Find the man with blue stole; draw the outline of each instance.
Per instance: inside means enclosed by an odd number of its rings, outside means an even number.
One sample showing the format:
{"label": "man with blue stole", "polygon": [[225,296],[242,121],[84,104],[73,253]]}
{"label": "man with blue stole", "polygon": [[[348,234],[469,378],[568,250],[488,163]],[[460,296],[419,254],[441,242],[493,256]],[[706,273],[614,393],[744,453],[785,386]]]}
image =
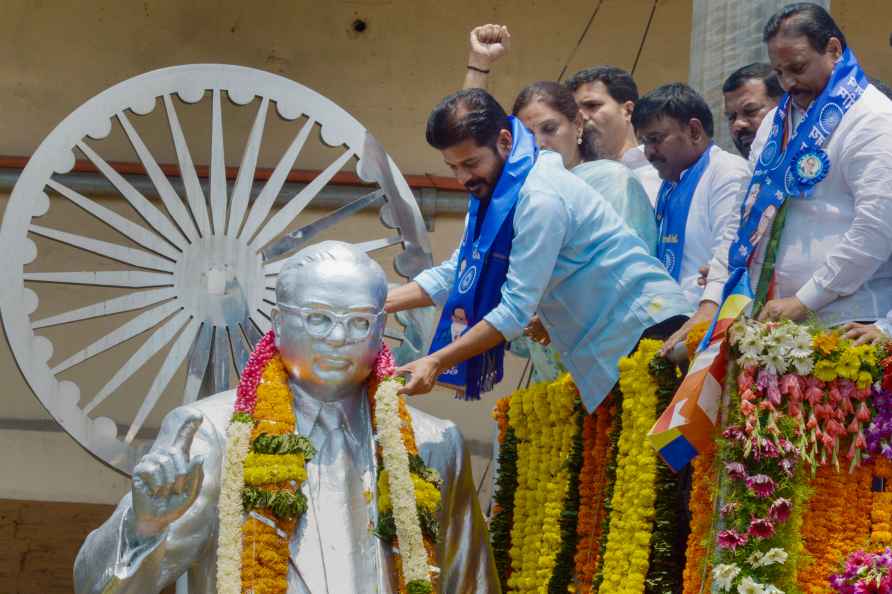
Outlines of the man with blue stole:
{"label": "man with blue stole", "polygon": [[[536,313],[572,375],[589,410],[594,410],[618,379],[618,360],[632,352],[642,336],[665,337],[682,324],[691,309],[682,291],[600,194],[564,168],[560,154],[536,148],[533,135],[517,119],[508,117],[500,105],[485,91],[474,88],[452,94],[433,110],[427,125],[427,142],[439,150],[457,178],[471,193],[467,221],[461,245],[449,260],[418,275],[413,281],[389,292],[385,308],[389,313],[434,304],[444,306],[430,354],[397,370],[411,375],[403,391],[406,395],[427,393],[438,380],[462,388],[467,398],[476,398],[501,379],[504,343],[520,337]],[[453,315],[459,309],[469,328],[454,341],[452,335]]]}
{"label": "man with blue stole", "polygon": [[[840,30],[825,9],[810,2],[787,5],[767,22],[763,35],[771,62],[785,92],[778,106],[764,118],[752,146],[749,163],[753,170],[738,217],[710,265],[708,281],[698,312],[691,320],[713,319],[689,373],[651,433],[651,440],[674,469],[682,468],[713,436],[715,418],[685,413],[686,403],[696,403],[701,410],[717,410],[726,371],[726,333],[739,315],[750,313],[762,320],[803,321],[813,315],[825,326],[845,324],[850,339],[864,341],[876,339],[880,327],[874,326],[892,307],[892,102],[869,82]],[[679,425],[676,415],[687,421]]]}
{"label": "man with blue stole", "polygon": [[721,149],[713,142],[714,126],[712,114],[705,100],[689,86],[681,83],[673,83],[658,88],[644,96],[636,103],[632,116],[632,122],[648,159],[658,172],[663,181],[658,196],[655,210],[658,233],[657,256],[674,279],[678,281],[692,305],[696,307],[700,301],[703,289],[698,283],[699,269],[707,265],[722,241],[726,227],[734,223],[742,187],[749,175],[745,159]]}
{"label": "man with blue stole", "polygon": [[[854,322],[872,322],[883,318],[892,306],[892,102],[868,81],[845,37],[825,9],[809,2],[786,6],[769,20],[763,32],[770,59],[786,93],[778,107],[764,119],[752,147],[751,162],[753,173],[740,213],[739,226],[729,229],[724,248],[716,253],[703,299],[715,305],[724,295],[746,280],[753,290],[754,309],[762,319],[804,321],[812,312],[827,326]],[[757,244],[752,241],[769,217],[771,231]]]}

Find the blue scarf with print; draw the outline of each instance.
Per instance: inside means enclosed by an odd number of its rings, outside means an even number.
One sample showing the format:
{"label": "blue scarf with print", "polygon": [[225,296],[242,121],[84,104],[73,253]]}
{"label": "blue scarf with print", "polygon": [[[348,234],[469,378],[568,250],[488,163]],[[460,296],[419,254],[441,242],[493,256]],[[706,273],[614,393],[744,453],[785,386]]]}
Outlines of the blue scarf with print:
{"label": "blue scarf with print", "polygon": [[[454,281],[435,333],[430,352],[442,349],[480,321],[500,303],[502,287],[506,279],[513,236],[513,217],[521,188],[539,155],[534,135],[514,116],[510,118],[513,141],[512,148],[480,221],[481,201],[474,195],[470,195],[468,218],[460,248]],[[437,381],[456,387],[468,401],[479,399],[481,393],[490,391],[503,377],[504,343],[459,364],[440,375]]]}

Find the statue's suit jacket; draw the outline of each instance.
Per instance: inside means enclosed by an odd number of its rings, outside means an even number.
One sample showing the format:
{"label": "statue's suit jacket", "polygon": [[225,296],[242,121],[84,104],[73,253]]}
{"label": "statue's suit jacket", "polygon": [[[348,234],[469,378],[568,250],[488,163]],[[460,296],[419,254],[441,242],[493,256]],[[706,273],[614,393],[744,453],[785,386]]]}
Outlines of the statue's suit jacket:
{"label": "statue's suit jacket", "polygon": [[[157,538],[147,542],[140,542],[132,536],[133,515],[130,493],[121,500],[112,516],[88,536],[76,559],[74,573],[76,594],[154,594],[176,581],[179,576],[188,572],[189,594],[216,594],[217,503],[220,490],[221,467],[226,445],[226,429],[232,413],[235,396],[234,389],[173,410],[165,418],[153,449],[170,447],[189,410],[201,412],[203,420],[194,438],[190,456],[203,455],[204,480],[197,498],[184,515],[175,521]],[[468,455],[460,433],[453,423],[438,419],[409,407],[419,452],[426,464],[436,469],[443,479],[438,556],[440,591],[445,594],[499,593],[499,586],[484,522],[474,488]],[[317,564],[302,561],[299,551],[294,563],[300,576],[300,584],[290,584],[288,594],[325,594],[325,586],[320,581]],[[390,557],[382,543],[378,584],[369,584],[368,592],[396,592],[390,569]],[[311,504],[306,514],[314,513]]]}

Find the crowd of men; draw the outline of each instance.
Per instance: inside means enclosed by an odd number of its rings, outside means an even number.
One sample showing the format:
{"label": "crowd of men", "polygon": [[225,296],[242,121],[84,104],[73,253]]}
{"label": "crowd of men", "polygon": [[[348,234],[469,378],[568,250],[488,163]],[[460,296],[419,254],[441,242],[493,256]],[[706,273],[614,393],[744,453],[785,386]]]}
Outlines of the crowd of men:
{"label": "crowd of men", "polygon": [[[562,367],[571,371],[590,410],[599,403],[615,381],[617,359],[633,351],[641,336],[665,338],[665,354],[684,339],[694,324],[714,318],[737,271],[745,274],[754,296],[753,314],[764,320],[816,318],[827,326],[840,326],[853,341],[885,340],[892,331],[892,105],[886,86],[867,77],[830,13],[814,3],[796,3],[783,8],[766,23],[763,34],[771,64],[753,63],[730,73],[723,87],[725,121],[739,155],[723,150],[713,140],[716,122],[705,99],[685,83],[670,83],[641,96],[630,72],[609,65],[581,70],[562,84],[539,81],[520,91],[510,117],[485,90],[495,64],[510,50],[510,34],[505,26],[485,25],[472,30],[464,89],[444,99],[428,120],[427,137],[472,196],[464,238],[452,258],[388,295],[388,311],[433,304],[445,306],[439,329],[448,329],[453,310],[467,317],[467,332],[435,340],[430,355],[401,368],[411,376],[404,393],[425,393],[438,381],[454,384],[473,397],[501,378],[501,346],[525,334],[542,345],[551,342]],[[535,135],[535,146],[523,145],[528,133]]]}

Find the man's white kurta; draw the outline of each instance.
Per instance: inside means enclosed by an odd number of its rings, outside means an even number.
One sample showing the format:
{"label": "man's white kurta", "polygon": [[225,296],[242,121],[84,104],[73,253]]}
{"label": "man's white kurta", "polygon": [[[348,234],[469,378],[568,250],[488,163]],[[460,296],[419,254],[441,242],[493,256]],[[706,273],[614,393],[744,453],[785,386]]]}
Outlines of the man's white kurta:
{"label": "man's white kurta", "polygon": [[[776,298],[796,296],[826,324],[834,325],[852,321],[871,321],[883,318],[892,307],[892,138],[892,102],[872,85],[845,115],[825,147],[831,163],[827,177],[817,185],[809,198],[791,198],[776,260]],[[710,277],[703,299],[720,302],[723,283],[727,278],[727,247],[736,236],[739,217],[727,231],[724,243],[711,264]],[[774,109],[764,119],[752,147],[751,166],[761,154],[772,125],[774,114]],[[758,281],[767,241],[763,241],[754,257],[750,272],[753,283]]]}

